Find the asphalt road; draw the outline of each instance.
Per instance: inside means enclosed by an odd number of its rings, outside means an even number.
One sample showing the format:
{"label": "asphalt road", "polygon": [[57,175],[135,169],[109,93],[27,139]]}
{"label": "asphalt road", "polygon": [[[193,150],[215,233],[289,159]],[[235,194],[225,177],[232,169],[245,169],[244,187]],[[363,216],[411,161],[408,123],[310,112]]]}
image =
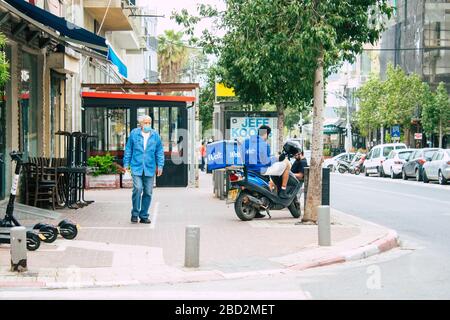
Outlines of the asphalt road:
{"label": "asphalt road", "polygon": [[13,290],[0,294],[0,298],[87,299],[91,298],[108,299],[252,299],[428,299],[450,299],[450,186],[427,185],[413,181],[392,180],[384,178],[331,174],[331,205],[337,209],[396,230],[400,237],[402,247],[360,261],[306,270],[300,273],[254,279],[218,281],[206,283],[188,283],[176,285],[167,284],[163,285],[128,287],[120,288],[71,290]]}

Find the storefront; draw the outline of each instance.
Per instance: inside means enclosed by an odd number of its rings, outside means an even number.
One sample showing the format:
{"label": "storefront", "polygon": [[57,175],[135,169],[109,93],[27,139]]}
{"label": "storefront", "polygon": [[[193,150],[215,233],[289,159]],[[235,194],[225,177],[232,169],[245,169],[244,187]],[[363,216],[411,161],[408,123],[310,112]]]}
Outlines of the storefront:
{"label": "storefront", "polygon": [[152,127],[160,134],[163,144],[165,159],[164,174],[156,179],[156,185],[162,187],[184,187],[188,185],[189,166],[193,165],[188,152],[189,142],[193,134],[189,128],[189,119],[188,114],[196,97],[111,93],[83,92],[83,131],[97,138],[88,140],[88,156],[103,155],[108,153],[116,157],[118,163],[122,164],[125,146],[131,130],[138,126],[138,117],[142,115],[149,115],[152,119]]}

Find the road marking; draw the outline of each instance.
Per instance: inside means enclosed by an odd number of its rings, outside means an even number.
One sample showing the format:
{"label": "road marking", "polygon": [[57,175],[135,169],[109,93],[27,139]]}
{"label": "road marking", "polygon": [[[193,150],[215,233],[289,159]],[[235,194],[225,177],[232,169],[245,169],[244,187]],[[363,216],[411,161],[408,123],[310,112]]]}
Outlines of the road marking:
{"label": "road marking", "polygon": [[[378,192],[382,192],[395,195],[404,196],[416,199],[422,199],[424,200],[438,202],[443,203],[447,205],[450,205],[450,201],[439,200],[437,199],[422,196],[414,195],[409,194],[400,192],[389,191],[381,189],[366,187],[368,186],[358,186],[358,189],[364,189],[373,191]],[[348,183],[344,183],[335,181],[334,183],[344,185],[349,185]]]}
{"label": "road marking", "polygon": [[448,186],[442,185],[437,184],[437,180],[436,183],[431,182],[431,180],[429,184],[426,184],[422,182],[418,182],[409,178],[408,180],[396,179],[395,180],[381,177],[377,177],[369,176],[371,177],[366,177],[363,175],[353,175],[347,174],[331,173],[331,175],[346,177],[352,178],[354,179],[358,179],[362,181],[369,179],[375,181],[381,181],[389,183],[400,184],[408,185],[413,186],[417,186],[427,188],[445,190],[449,190],[450,188]]}
{"label": "road marking", "polygon": [[151,218],[152,222],[150,228],[151,229],[155,229],[156,222],[158,213],[159,206],[159,202],[156,202],[155,204],[155,208],[154,208],[152,217]]}
{"label": "road marking", "polygon": [[150,227],[81,227],[82,230],[86,229],[101,230],[131,230],[146,229],[150,229]]}

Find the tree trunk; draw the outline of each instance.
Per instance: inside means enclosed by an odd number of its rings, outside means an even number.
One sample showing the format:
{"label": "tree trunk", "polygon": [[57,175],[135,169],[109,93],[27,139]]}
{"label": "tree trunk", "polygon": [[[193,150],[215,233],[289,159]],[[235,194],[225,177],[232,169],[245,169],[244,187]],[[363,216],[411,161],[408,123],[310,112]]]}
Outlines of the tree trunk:
{"label": "tree trunk", "polygon": [[317,60],[317,68],[315,72],[314,83],[314,94],[313,117],[313,126],[311,150],[312,150],[308,184],[306,206],[303,221],[317,221],[317,207],[321,205],[322,201],[322,173],[323,151],[323,130],[324,92],[324,73],[323,66],[324,54],[322,49]]}
{"label": "tree trunk", "polygon": [[281,151],[282,147],[283,147],[284,135],[284,122],[285,118],[284,111],[285,107],[281,104],[277,104],[277,107],[276,105],[278,115],[277,122],[277,135],[278,133],[277,143],[278,145],[276,151],[274,148],[273,151],[274,153],[280,151]]}
{"label": "tree trunk", "polygon": [[439,148],[442,148],[443,133],[442,126],[442,117],[439,122]]}

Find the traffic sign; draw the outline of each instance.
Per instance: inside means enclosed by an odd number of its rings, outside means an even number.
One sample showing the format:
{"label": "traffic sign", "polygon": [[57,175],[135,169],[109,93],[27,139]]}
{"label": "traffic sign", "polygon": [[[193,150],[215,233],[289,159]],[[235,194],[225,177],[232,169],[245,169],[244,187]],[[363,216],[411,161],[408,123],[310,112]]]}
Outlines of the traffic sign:
{"label": "traffic sign", "polygon": [[400,138],[400,126],[398,125],[396,125],[391,127],[391,137],[394,138]]}

